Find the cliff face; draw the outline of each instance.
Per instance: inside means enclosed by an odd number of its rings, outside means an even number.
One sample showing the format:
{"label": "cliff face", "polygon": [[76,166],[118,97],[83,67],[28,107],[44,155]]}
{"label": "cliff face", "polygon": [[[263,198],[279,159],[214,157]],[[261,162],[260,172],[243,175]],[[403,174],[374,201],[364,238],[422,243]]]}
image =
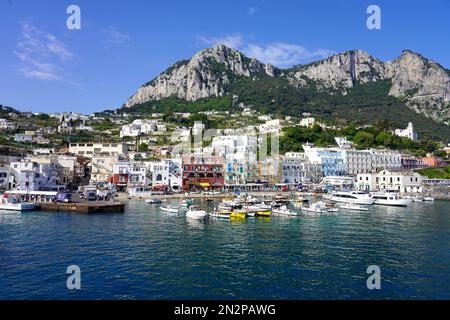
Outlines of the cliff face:
{"label": "cliff face", "polygon": [[450,121],[450,71],[416,53],[409,51],[404,51],[399,58],[392,61],[383,62],[373,57],[366,52],[358,50],[350,51],[334,55],[324,60],[284,70],[280,70],[254,59],[248,58],[238,51],[228,48],[223,45],[218,46],[200,51],[188,61],[180,61],[172,66],[153,80],[140,88],[126,103],[126,107],[151,101],[172,97],[193,101],[203,98],[212,97],[219,97],[227,94],[226,87],[235,80],[242,77],[253,78],[261,75],[278,78],[295,88],[301,88],[313,84],[318,91],[325,91],[331,94],[346,94],[356,83],[365,83],[389,79],[392,84],[389,95],[402,99],[405,104],[417,112],[438,121]]}
{"label": "cliff face", "polygon": [[270,65],[264,64],[255,59],[248,58],[236,50],[220,45],[199,52],[188,61],[182,61],[175,64],[156,78],[139,89],[136,94],[129,99],[126,105],[127,107],[146,102],[150,100],[158,100],[170,97],[176,97],[191,101],[212,96],[220,96],[225,95],[224,86],[229,83],[236,77],[248,77],[263,72],[270,76],[274,76],[274,68]]}

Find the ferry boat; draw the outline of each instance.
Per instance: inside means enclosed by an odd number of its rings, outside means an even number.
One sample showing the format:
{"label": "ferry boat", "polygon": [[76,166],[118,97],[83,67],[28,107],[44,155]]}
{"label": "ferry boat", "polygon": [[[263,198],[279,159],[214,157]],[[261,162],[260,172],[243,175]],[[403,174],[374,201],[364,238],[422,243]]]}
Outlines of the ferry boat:
{"label": "ferry boat", "polygon": [[336,191],[331,193],[329,200],[346,203],[364,205],[370,205],[374,204],[375,200],[371,198],[371,197],[368,193],[361,191]]}
{"label": "ferry boat", "polygon": [[4,197],[4,195],[1,199],[0,204],[0,210],[17,211],[28,211],[33,210],[35,209],[35,205],[34,203],[30,203],[22,202],[16,198],[12,197]]}
{"label": "ferry boat", "polygon": [[191,206],[190,206],[188,211],[186,213],[186,217],[191,219],[200,220],[204,220],[208,215],[209,214],[205,211],[200,209],[198,206],[193,205]]}
{"label": "ferry boat", "polygon": [[379,205],[398,206],[405,207],[411,204],[413,200],[411,199],[403,198],[402,199],[398,193],[384,192],[380,193],[376,193],[372,194],[372,199],[374,199],[374,204]]}

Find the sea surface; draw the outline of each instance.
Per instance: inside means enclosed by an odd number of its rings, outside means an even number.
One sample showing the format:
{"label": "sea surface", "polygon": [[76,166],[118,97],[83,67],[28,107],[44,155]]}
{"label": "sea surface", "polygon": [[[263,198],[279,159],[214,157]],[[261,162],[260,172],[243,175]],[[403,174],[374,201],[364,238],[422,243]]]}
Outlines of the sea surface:
{"label": "sea surface", "polygon": [[[191,221],[184,216],[165,213],[142,201],[129,201],[124,214],[106,214],[90,215],[42,212],[15,213],[0,211],[0,299],[450,299],[450,202],[416,203],[406,208],[374,206],[367,212],[341,212],[335,215],[258,218],[231,221],[210,219],[205,222]],[[81,271],[81,290],[68,290],[66,268],[71,265],[78,265]],[[379,266],[381,273],[381,289],[372,291],[367,288],[367,268],[372,265]],[[218,203],[195,202],[209,209]]]}

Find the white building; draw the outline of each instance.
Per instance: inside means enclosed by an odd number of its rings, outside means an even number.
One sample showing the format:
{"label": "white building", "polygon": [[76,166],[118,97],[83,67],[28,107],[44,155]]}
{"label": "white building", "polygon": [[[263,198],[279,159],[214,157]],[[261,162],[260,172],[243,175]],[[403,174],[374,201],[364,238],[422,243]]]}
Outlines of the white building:
{"label": "white building", "polygon": [[204,129],[205,129],[205,125],[200,121],[195,121],[193,126],[192,129],[192,133],[194,136],[197,135],[201,134]]}
{"label": "white building", "polygon": [[0,119],[0,130],[12,130],[16,128],[16,126],[13,122],[6,119]]}
{"label": "white building", "polygon": [[395,129],[394,133],[398,136],[408,138],[414,141],[418,140],[418,135],[414,130],[412,122],[409,122],[407,128],[405,129]]}
{"label": "white building", "polygon": [[164,159],[159,161],[145,162],[145,164],[148,168],[150,173],[151,179],[151,185],[154,187],[162,187],[166,186],[171,190],[177,192],[182,190],[182,159]]}
{"label": "white building", "polygon": [[423,191],[422,186],[422,177],[420,174],[412,172],[392,172],[387,170],[383,170],[382,172],[376,173],[358,174],[356,186],[359,190],[372,191],[395,190],[404,193],[420,193]]}
{"label": "white building", "polygon": [[274,119],[276,120],[272,120],[266,121],[266,123],[259,126],[259,132],[262,134],[270,133],[274,133],[276,134],[280,132],[282,128],[281,123],[279,119]]}
{"label": "white building", "polygon": [[319,181],[322,176],[322,172],[320,164],[314,164],[310,163],[304,153],[293,153],[286,153],[281,165],[282,169],[282,183],[290,184],[311,183],[315,183]]}
{"label": "white building", "polygon": [[71,143],[69,146],[69,153],[80,156],[91,158],[95,155],[122,155],[127,153],[128,149],[127,145],[124,143]]}
{"label": "white building", "polygon": [[315,118],[311,117],[305,117],[307,118],[302,118],[300,122],[300,126],[303,127],[308,127],[310,128],[314,126],[315,124]]}
{"label": "white building", "polygon": [[32,135],[24,134],[15,134],[14,141],[19,142],[26,143],[33,142],[33,137]]}
{"label": "white building", "polygon": [[95,155],[91,158],[91,162],[87,165],[90,169],[91,174],[91,178],[90,183],[93,184],[107,182],[111,176],[113,169],[114,165],[118,160],[118,155],[107,156],[103,155]]}
{"label": "white building", "polygon": [[345,137],[335,137],[335,140],[338,146],[343,149],[348,149],[353,147],[353,143],[350,141]]}
{"label": "white building", "polygon": [[33,161],[27,160],[12,162],[10,166],[10,174],[13,178],[11,179],[12,183],[11,187],[18,190],[37,191],[51,191],[58,190],[63,187],[59,183],[59,179],[57,167],[48,159],[47,163],[43,162],[39,163]]}
{"label": "white building", "polygon": [[123,125],[120,132],[120,137],[136,137],[142,135],[147,135],[159,131],[165,132],[167,130],[165,125],[161,121],[160,119],[135,119],[131,124]]}

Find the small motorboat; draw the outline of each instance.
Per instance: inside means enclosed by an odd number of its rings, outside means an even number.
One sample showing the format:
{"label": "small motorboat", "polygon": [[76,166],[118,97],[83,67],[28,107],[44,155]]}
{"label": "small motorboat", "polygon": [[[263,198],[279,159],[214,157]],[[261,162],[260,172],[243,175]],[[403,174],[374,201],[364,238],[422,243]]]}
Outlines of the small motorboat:
{"label": "small motorboat", "polygon": [[285,215],[290,216],[297,216],[298,214],[298,213],[288,209],[286,206],[282,206],[280,207],[271,209],[273,210],[271,211],[275,214]]}
{"label": "small motorboat", "polygon": [[370,210],[366,207],[361,206],[357,205],[345,204],[340,206],[341,209],[344,209],[356,211],[367,211]]}
{"label": "small motorboat", "polygon": [[424,197],[423,200],[426,201],[433,201],[436,200],[432,197]]}
{"label": "small motorboat", "polygon": [[159,199],[148,199],[147,198],[146,203],[152,205],[160,204],[163,202]]}
{"label": "small motorboat", "polygon": [[308,214],[320,214],[326,212],[325,209],[323,209],[319,203],[312,203],[311,205],[303,206],[302,208],[302,212]]}
{"label": "small motorboat", "polygon": [[413,200],[413,202],[423,202],[424,200],[424,198],[417,196],[419,197],[415,197]]}
{"label": "small motorboat", "polygon": [[227,211],[214,211],[208,214],[210,215],[210,216],[215,218],[224,219],[230,219],[231,212]]}
{"label": "small motorboat", "polygon": [[161,206],[160,209],[162,211],[172,213],[177,213],[179,212],[179,208],[171,206]]}
{"label": "small motorboat", "polygon": [[197,206],[191,205],[186,213],[186,217],[191,219],[200,220],[204,220],[208,215],[208,213],[206,211],[202,210]]}
{"label": "small motorboat", "polygon": [[190,208],[188,207],[192,206],[193,202],[193,199],[185,199],[180,202],[180,207],[185,208]]}

